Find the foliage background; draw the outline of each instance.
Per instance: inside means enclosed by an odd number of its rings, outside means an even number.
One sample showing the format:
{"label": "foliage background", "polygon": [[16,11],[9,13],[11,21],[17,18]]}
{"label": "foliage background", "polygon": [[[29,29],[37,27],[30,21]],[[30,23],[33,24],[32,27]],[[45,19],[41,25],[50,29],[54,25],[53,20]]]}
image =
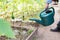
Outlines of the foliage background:
{"label": "foliage background", "polygon": [[[0,0],[0,18],[2,18],[10,20],[12,15],[12,11],[13,13],[15,18],[18,18],[23,20],[24,19],[26,21],[27,21],[31,18],[39,18],[39,13],[44,9],[45,5],[45,1],[43,0]],[[23,17],[24,17],[25,18],[23,18]]]}

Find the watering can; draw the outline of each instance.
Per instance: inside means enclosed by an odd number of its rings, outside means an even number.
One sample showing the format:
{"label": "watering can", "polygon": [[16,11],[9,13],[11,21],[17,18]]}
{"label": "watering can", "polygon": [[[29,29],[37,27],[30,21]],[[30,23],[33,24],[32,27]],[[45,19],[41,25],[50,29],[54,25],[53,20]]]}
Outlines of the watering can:
{"label": "watering can", "polygon": [[41,12],[39,16],[41,19],[32,18],[28,20],[30,20],[34,21],[45,26],[49,26],[49,25],[53,24],[54,20],[54,17],[55,11],[53,7],[49,7],[51,8],[48,8],[48,10],[44,10]]}

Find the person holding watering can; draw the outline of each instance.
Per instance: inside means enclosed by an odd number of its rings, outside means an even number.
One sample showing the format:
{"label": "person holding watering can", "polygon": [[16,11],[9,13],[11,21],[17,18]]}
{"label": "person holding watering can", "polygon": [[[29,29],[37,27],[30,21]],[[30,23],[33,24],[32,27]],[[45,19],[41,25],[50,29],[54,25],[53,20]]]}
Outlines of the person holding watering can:
{"label": "person holding watering can", "polygon": [[[51,29],[52,32],[60,32],[60,21],[59,21],[56,28],[55,29]],[[46,1],[46,6],[45,10],[47,10],[49,6],[50,3],[52,3],[52,0],[46,0],[47,2]]]}

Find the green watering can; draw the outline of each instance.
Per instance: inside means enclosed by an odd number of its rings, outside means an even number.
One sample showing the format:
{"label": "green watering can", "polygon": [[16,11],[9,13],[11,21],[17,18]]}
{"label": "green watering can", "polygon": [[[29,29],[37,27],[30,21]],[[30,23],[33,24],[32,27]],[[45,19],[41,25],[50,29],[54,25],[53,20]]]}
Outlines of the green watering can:
{"label": "green watering can", "polygon": [[53,24],[54,20],[54,17],[55,11],[53,7],[49,7],[51,8],[48,8],[48,10],[44,10],[40,13],[39,17],[42,18],[40,20],[38,19],[32,18],[28,20],[30,20],[34,21],[45,26],[49,26],[49,25]]}

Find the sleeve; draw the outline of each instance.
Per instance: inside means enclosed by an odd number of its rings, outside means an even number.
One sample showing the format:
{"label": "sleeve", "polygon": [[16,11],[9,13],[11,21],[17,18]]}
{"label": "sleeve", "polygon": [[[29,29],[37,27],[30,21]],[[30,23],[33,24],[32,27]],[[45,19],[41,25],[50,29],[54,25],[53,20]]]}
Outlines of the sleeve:
{"label": "sleeve", "polygon": [[46,0],[46,3],[50,3],[48,4],[52,3],[52,0]]}

